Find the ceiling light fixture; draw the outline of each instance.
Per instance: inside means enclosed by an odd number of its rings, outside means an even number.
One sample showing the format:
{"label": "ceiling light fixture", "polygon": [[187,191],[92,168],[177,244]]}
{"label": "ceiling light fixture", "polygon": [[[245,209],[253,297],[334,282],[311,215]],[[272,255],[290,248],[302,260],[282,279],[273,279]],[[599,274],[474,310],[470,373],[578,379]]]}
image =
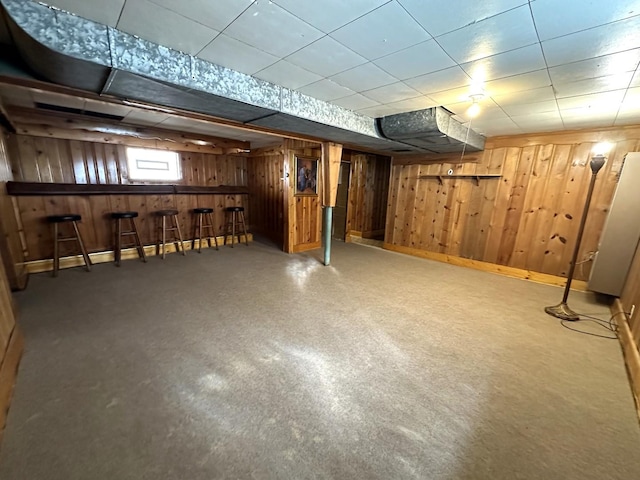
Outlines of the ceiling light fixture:
{"label": "ceiling light fixture", "polygon": [[481,110],[479,102],[484,97],[484,93],[477,93],[469,96],[469,98],[472,102],[471,106],[467,110],[467,117],[474,118],[478,116]]}

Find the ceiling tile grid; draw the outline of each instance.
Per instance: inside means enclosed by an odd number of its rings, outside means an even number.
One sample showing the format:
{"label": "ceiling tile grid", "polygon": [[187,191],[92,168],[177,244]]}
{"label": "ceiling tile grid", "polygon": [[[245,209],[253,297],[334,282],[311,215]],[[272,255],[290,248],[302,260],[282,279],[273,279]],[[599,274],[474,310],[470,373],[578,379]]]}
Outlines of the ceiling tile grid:
{"label": "ceiling tile grid", "polygon": [[471,121],[474,126],[490,134],[576,128],[586,125],[640,122],[637,93],[628,93],[640,87],[640,1],[502,0],[429,2],[419,0],[230,0],[177,2],[166,0],[50,0],[51,5],[212,62],[372,117],[443,105],[466,122],[465,104],[471,105],[470,94],[482,92],[480,117]]}

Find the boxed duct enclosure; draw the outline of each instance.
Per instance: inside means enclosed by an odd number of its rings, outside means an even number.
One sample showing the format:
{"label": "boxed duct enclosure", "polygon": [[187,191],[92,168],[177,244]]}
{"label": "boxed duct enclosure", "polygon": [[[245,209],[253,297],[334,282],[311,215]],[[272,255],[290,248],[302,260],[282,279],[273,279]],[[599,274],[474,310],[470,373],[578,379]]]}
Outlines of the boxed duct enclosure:
{"label": "boxed duct enclosure", "polygon": [[456,120],[452,118],[452,113],[441,107],[434,107],[426,109],[387,116],[377,119],[377,127],[381,136],[402,143],[427,150],[434,153],[440,153],[461,152],[463,148],[467,151],[483,151],[485,142],[485,137],[469,129]]}

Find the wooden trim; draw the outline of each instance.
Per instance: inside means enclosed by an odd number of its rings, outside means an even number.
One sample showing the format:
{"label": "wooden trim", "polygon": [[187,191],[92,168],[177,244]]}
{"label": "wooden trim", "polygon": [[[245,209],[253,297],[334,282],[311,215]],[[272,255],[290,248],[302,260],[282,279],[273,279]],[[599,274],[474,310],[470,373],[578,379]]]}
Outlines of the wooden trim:
{"label": "wooden trim", "polygon": [[446,164],[478,163],[482,157],[483,153],[481,152],[465,156],[461,158],[459,154],[412,154],[393,156],[393,165],[411,165]]}
{"label": "wooden trim", "polygon": [[559,131],[517,135],[491,137],[486,140],[485,145],[485,150],[506,147],[521,147],[552,144],[572,144],[627,141],[632,138],[640,138],[640,125],[604,127],[594,129],[590,129],[567,131]]}
{"label": "wooden trim", "polygon": [[[382,248],[392,251],[406,254],[418,257],[487,272],[531,281],[544,284],[558,286],[564,286],[566,283],[566,278],[532,271],[464,258],[440,253],[427,251],[414,248],[395,245],[385,242]],[[578,291],[587,291],[587,282],[578,280],[572,281],[572,289]]]}
{"label": "wooden trim", "polygon": [[[25,262],[24,265],[29,273],[38,273],[53,271],[53,259],[43,259]],[[92,264],[109,263],[114,261],[114,252],[111,250],[102,252],[88,253]],[[60,269],[72,268],[85,265],[82,255],[74,255],[60,258]],[[139,259],[138,253],[136,247],[122,249],[122,260],[135,259]],[[156,245],[144,245],[144,252],[147,257],[156,256]],[[174,242],[166,244],[166,253],[173,253],[177,251]],[[242,233],[236,236],[236,244],[244,243],[245,237]],[[184,241],[185,250],[192,250],[191,239]],[[216,236],[220,248],[223,248],[224,236]],[[252,233],[247,233],[247,240],[251,242],[254,239]],[[207,237],[203,237],[203,249],[209,248],[206,242]],[[197,250],[200,241],[196,238],[193,250]],[[230,242],[225,246],[230,248]]]}
{"label": "wooden trim", "polygon": [[7,193],[13,196],[35,196],[58,195],[113,195],[130,194],[153,195],[192,194],[219,194],[223,195],[248,194],[248,188],[243,186],[199,186],[165,185],[95,184],[77,184],[34,182],[17,182],[11,181],[6,183]]}
{"label": "wooden trim", "polygon": [[310,250],[321,248],[321,242],[313,242],[315,243],[304,244],[294,245],[292,253],[298,253]]}
{"label": "wooden trim", "polygon": [[177,194],[223,194],[227,195],[244,194],[249,194],[248,187],[242,186],[229,186],[225,185],[217,186],[197,186],[175,185],[173,190]]}
{"label": "wooden trim", "polygon": [[628,318],[626,313],[619,298],[616,298],[611,306],[611,314],[615,316],[615,319],[618,326],[618,336],[622,349],[632,391],[635,400],[636,408],[639,418],[640,416],[640,353],[637,346],[634,341],[628,322]]}
{"label": "wooden trim", "polygon": [[18,368],[24,347],[24,338],[20,329],[17,325],[13,328],[0,370],[0,443],[1,443],[9,408],[18,371]]}

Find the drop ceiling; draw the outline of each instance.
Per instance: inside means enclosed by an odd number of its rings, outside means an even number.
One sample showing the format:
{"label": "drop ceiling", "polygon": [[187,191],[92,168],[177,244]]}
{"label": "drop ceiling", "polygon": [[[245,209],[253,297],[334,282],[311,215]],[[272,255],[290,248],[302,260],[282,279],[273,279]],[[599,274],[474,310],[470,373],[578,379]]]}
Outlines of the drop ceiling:
{"label": "drop ceiling", "polygon": [[[181,2],[162,0],[46,0],[47,4],[139,37],[374,118],[441,105],[455,114],[454,118],[487,136],[587,128],[640,123],[640,0],[599,1],[595,0],[487,0],[483,1],[365,0],[193,0]],[[467,114],[471,94],[482,92],[480,116],[471,120]]]}

